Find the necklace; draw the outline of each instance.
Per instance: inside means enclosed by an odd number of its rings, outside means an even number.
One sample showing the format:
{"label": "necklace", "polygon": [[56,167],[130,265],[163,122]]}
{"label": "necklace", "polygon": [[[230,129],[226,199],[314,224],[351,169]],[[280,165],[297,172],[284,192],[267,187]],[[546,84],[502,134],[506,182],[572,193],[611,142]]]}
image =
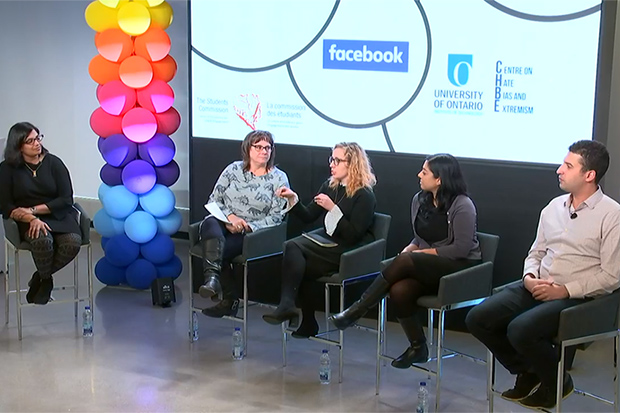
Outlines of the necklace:
{"label": "necklace", "polygon": [[36,169],[35,167],[34,169],[29,166],[27,162],[24,161],[25,166],[31,171],[34,178],[38,177],[37,176],[37,172],[39,168],[40,168],[42,164],[42,159],[37,165]]}
{"label": "necklace", "polygon": [[340,188],[341,185],[339,185],[336,190],[335,198],[335,202],[333,202],[337,205],[343,200],[346,195],[346,188],[344,188],[344,192],[339,201],[338,199],[338,195]]}

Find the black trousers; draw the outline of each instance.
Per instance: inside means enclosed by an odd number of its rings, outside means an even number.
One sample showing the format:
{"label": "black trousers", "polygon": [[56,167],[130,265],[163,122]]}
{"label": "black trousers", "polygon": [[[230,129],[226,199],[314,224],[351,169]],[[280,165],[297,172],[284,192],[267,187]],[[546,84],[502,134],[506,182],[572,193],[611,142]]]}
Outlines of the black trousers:
{"label": "black trousers", "polygon": [[587,299],[565,299],[549,301],[539,301],[533,298],[531,293],[520,284],[505,288],[499,293],[490,297],[470,311],[466,319],[466,323],[471,333],[489,349],[503,366],[513,374],[533,372],[539,376],[542,384],[554,388],[556,384],[559,353],[551,341],[558,334],[560,311],[587,301]]}
{"label": "black trousers", "polygon": [[210,239],[221,238],[225,241],[223,252],[222,260],[227,263],[235,257],[241,254],[242,251],[244,234],[239,233],[235,234],[231,233],[226,229],[225,224],[212,216],[209,216],[203,220],[200,226],[200,242]]}

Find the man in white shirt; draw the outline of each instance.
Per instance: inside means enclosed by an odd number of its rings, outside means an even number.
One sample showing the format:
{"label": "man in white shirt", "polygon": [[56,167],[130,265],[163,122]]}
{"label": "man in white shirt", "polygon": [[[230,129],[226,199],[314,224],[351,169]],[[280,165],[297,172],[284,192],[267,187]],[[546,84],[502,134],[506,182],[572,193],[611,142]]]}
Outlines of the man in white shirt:
{"label": "man in white shirt", "polygon": [[[529,408],[553,408],[556,404],[557,367],[559,355],[552,342],[558,331],[560,312],[564,309],[612,292],[620,286],[620,204],[603,194],[598,184],[608,169],[609,155],[603,144],[585,139],[571,145],[562,165],[558,169],[559,187],[568,193],[552,200],[541,212],[536,238],[525,261],[522,283],[505,289],[489,298],[469,312],[466,321],[470,332],[491,350],[499,362],[517,377],[514,387],[502,393],[502,397],[517,401]],[[568,396],[574,388],[570,374],[564,373],[564,397]]]}

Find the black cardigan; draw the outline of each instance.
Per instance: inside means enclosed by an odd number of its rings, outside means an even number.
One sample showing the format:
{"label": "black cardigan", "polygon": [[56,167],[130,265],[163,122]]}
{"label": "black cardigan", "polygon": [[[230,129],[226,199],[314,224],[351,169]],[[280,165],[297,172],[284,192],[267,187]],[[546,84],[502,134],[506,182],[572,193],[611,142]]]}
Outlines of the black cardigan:
{"label": "black cardigan", "polygon": [[[343,247],[350,247],[365,244],[374,240],[374,238],[370,231],[371,225],[373,224],[376,201],[375,195],[371,188],[365,187],[360,189],[351,197],[346,197],[346,188],[340,185],[335,188],[329,188],[329,179],[322,184],[317,193],[323,193],[330,197],[331,200],[338,205],[344,216],[339,221],[335,230],[333,236],[329,237]],[[326,210],[312,201],[307,205],[303,205],[300,201],[289,211],[305,222],[309,223],[326,214]],[[325,229],[324,221],[323,228]]]}

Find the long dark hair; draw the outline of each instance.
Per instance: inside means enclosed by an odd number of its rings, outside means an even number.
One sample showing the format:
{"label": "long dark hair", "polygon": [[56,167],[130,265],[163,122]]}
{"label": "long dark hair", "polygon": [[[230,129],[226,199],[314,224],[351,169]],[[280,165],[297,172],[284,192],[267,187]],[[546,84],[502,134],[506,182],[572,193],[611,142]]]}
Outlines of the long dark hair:
{"label": "long dark hair", "polygon": [[243,163],[243,171],[245,172],[249,171],[250,165],[250,152],[252,145],[262,141],[268,142],[271,147],[270,157],[266,166],[267,171],[269,171],[274,167],[275,161],[275,145],[272,134],[268,131],[254,130],[247,134],[242,143],[241,148],[241,152]]}
{"label": "long dark hair", "polygon": [[[22,154],[21,149],[26,139],[34,129],[39,134],[40,132],[38,128],[29,122],[19,122],[12,126],[9,131],[4,152],[4,159],[10,166],[17,167],[23,165],[24,161]],[[48,153],[48,150],[41,146],[41,155]]]}
{"label": "long dark hair", "polygon": [[[440,179],[441,183],[437,191],[436,197],[438,210],[444,212],[448,210],[455,198],[459,195],[467,195],[467,188],[459,163],[455,157],[449,154],[436,154],[428,157],[426,160],[428,167],[434,177]],[[421,205],[428,209],[434,208],[433,199],[433,193],[426,191],[422,191],[420,198]]]}

